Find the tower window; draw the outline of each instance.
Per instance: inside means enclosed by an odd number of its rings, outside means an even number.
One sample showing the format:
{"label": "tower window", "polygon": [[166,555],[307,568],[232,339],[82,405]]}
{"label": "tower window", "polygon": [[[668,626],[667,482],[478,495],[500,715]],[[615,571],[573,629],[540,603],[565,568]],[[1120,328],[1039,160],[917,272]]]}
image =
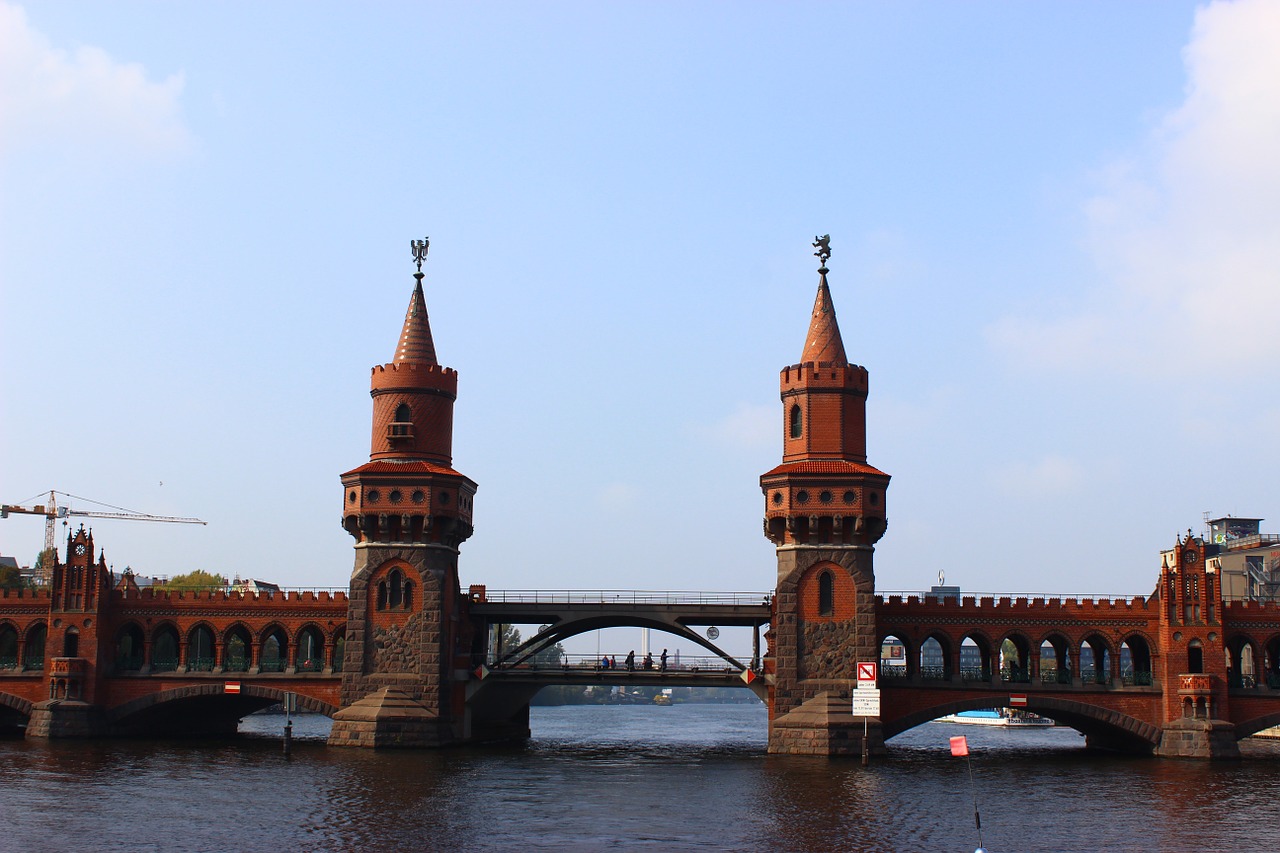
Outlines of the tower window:
{"label": "tower window", "polygon": [[834,581],[832,573],[824,570],[818,577],[818,610],[820,616],[834,616]]}
{"label": "tower window", "polygon": [[802,436],[802,411],[798,405],[793,405],[790,410],[789,418],[790,426],[790,437],[794,439]]}
{"label": "tower window", "polygon": [[414,434],[412,420],[412,409],[407,403],[401,403],[396,409],[393,422],[388,427],[388,437],[393,439],[398,438],[411,438]]}

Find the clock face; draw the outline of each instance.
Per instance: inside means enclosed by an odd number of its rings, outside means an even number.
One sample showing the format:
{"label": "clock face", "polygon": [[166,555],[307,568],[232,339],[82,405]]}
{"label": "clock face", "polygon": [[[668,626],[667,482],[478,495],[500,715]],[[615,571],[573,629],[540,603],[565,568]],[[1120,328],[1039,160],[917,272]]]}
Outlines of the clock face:
{"label": "clock face", "polygon": [[1197,554],[1192,551],[1185,551],[1183,557],[1183,561],[1187,564],[1191,564],[1195,562],[1197,558]]}
{"label": "clock face", "polygon": [[86,550],[85,545],[82,543],[76,545],[74,549],[75,554],[79,556],[83,556]]}

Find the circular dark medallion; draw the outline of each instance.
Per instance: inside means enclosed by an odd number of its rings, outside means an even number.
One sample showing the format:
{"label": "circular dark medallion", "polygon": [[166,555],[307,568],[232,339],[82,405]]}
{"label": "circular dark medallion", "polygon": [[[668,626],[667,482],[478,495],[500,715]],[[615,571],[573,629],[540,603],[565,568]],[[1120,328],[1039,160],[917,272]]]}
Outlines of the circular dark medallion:
{"label": "circular dark medallion", "polygon": [[844,492],[843,499],[846,504],[852,504],[857,502],[857,493],[853,490],[848,490]]}
{"label": "circular dark medallion", "polygon": [[425,493],[421,490],[415,490],[412,494],[411,498],[414,503],[420,504],[425,501]]}
{"label": "circular dark medallion", "polygon": [[1195,563],[1198,555],[1193,551],[1188,550],[1183,553],[1183,562],[1188,565]]}
{"label": "circular dark medallion", "polygon": [[356,491],[352,490],[349,494],[349,502],[354,504],[358,500],[358,495]]}
{"label": "circular dark medallion", "polygon": [[379,491],[376,489],[372,489],[367,492],[366,496],[367,500],[371,503],[377,503],[380,499],[381,496]]}
{"label": "circular dark medallion", "polygon": [[402,499],[402,491],[398,490],[393,490],[389,493],[388,498],[391,503],[400,503]]}
{"label": "circular dark medallion", "polygon": [[795,497],[797,502],[802,504],[807,502],[809,498],[809,493],[805,490],[801,490],[796,493]]}
{"label": "circular dark medallion", "polygon": [[772,500],[775,505],[781,504],[783,500],[783,494],[779,491],[773,492]]}
{"label": "circular dark medallion", "polygon": [[832,500],[832,492],[825,490],[819,493],[819,500],[823,503],[830,503]]}

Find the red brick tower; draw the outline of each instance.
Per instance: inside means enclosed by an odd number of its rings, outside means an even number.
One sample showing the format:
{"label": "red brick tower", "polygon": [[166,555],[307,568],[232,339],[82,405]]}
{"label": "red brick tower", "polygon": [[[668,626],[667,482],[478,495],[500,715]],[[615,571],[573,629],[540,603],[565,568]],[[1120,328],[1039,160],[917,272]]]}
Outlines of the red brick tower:
{"label": "red brick tower", "polygon": [[454,689],[453,677],[460,595],[457,570],[458,548],[472,533],[472,502],[477,484],[452,468],[452,410],[456,397],[457,373],[437,362],[423,293],[421,268],[427,252],[426,240],[412,243],[417,264],[416,281],[393,361],[372,369],[372,442],[369,462],[343,474],[343,526],[356,539],[355,564],[351,580],[341,710],[336,717],[330,744],[365,746],[432,746],[461,737],[461,693]]}
{"label": "red brick tower", "polygon": [[1180,537],[1172,550],[1163,553],[1161,575],[1157,592],[1160,602],[1160,659],[1155,663],[1164,693],[1164,728],[1156,753],[1163,756],[1203,758],[1239,758],[1239,748],[1229,716],[1229,699],[1223,619],[1224,606],[1221,579],[1208,560],[1217,548],[1188,533],[1185,539]]}
{"label": "red brick tower", "polygon": [[[801,362],[781,370],[780,384],[783,407],[783,463],[760,477],[766,503],[764,534],[777,546],[778,572],[771,637],[774,683],[771,690],[769,751],[773,752],[835,754],[861,752],[864,720],[852,717],[850,695],[856,684],[856,662],[878,660],[874,618],[873,547],[886,530],[885,496],[890,476],[867,464],[865,417],[868,371],[847,361],[827,280],[828,237],[815,242],[821,262],[818,291]],[[882,750],[878,719],[868,725],[871,749]]]}
{"label": "red brick tower", "polygon": [[34,705],[27,731],[28,737],[71,737],[100,735],[105,729],[98,696],[101,676],[105,669],[105,650],[99,642],[99,631],[107,634],[109,627],[101,624],[104,599],[109,595],[110,573],[102,554],[95,564],[93,534],[82,527],[67,537],[66,563],[58,562],[55,554],[50,589],[50,613],[46,637],[44,671],[48,675],[49,699]]}

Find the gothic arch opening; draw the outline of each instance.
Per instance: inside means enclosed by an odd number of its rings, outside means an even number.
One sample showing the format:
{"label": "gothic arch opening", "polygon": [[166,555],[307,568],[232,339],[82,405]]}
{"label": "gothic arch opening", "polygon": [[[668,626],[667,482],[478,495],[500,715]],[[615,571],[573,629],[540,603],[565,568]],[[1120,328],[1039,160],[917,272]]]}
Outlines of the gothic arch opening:
{"label": "gothic arch opening", "polygon": [[212,671],[216,663],[216,652],[213,632],[206,626],[200,625],[193,628],[188,634],[187,663],[187,671]]}

